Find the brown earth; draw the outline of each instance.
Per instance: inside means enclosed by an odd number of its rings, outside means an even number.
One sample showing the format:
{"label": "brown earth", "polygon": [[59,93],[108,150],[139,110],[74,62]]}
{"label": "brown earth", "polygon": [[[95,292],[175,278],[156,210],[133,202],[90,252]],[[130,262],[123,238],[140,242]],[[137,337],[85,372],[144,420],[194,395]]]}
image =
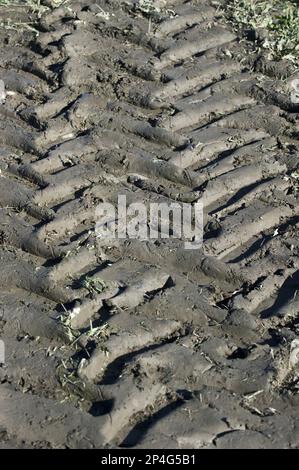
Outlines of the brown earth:
{"label": "brown earth", "polygon": [[[30,30],[1,28],[0,77],[6,85],[6,101],[0,108],[0,261],[0,337],[6,345],[5,365],[0,366],[0,448],[73,448],[130,447],[153,448],[299,448],[298,382],[298,246],[298,105],[291,100],[292,67],[284,67],[286,77],[281,77],[281,64],[268,62],[252,53],[251,44],[236,36],[211,1],[156,0],[156,9],[148,13],[142,2],[126,0],[89,0],[65,2],[61,7],[50,9],[40,18],[26,9],[0,9],[13,22],[32,22],[39,35]],[[202,197],[205,211],[205,238],[203,250],[185,250],[180,240],[118,240],[106,242],[95,237],[95,207],[101,201],[116,203],[118,194],[126,194],[128,202],[194,202]]]}

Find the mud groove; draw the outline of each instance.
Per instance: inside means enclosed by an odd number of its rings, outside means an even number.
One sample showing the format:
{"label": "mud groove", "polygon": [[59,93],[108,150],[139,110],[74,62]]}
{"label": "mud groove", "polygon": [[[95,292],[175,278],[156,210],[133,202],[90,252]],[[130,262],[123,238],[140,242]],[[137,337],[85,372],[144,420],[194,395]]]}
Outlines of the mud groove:
{"label": "mud groove", "polygon": [[[87,447],[120,446],[185,448],[258,446],[263,447],[298,447],[298,423],[295,364],[290,355],[297,333],[298,223],[297,180],[298,123],[283,83],[260,73],[237,59],[241,47],[238,38],[223,21],[212,1],[157,1],[151,12],[139,1],[89,0],[58,7],[40,18],[40,33],[29,48],[16,47],[0,57],[0,76],[9,91],[0,113],[1,138],[0,221],[1,297],[0,335],[6,346],[6,363],[0,367],[1,428],[5,430],[2,446],[8,441],[19,447]],[[202,197],[205,211],[205,240],[203,250],[184,250],[179,241],[161,239],[157,242],[132,240],[108,242],[95,236],[95,208],[99,202],[117,203],[118,194],[126,195],[128,202],[196,201]]]}

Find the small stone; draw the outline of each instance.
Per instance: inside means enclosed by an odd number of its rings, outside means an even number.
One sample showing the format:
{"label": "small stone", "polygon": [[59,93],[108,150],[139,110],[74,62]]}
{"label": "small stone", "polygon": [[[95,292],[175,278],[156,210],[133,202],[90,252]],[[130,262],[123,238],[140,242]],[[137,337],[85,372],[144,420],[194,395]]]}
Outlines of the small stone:
{"label": "small stone", "polygon": [[293,368],[299,364],[299,339],[294,339],[291,344],[290,354],[289,361],[289,368]]}

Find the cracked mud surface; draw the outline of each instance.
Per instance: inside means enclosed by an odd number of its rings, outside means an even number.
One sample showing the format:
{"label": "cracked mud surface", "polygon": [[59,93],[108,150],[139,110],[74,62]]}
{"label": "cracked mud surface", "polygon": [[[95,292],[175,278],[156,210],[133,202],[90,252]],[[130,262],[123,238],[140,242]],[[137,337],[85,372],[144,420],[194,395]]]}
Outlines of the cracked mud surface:
{"label": "cracked mud surface", "polygon": [[[6,344],[6,362],[0,368],[0,448],[95,448],[108,447],[165,448],[299,448],[298,378],[298,247],[298,106],[289,99],[294,70],[283,69],[287,77],[281,78],[280,63],[271,63],[250,53],[250,44],[241,40],[210,1],[157,0],[153,12],[132,0],[70,1],[43,14],[36,22],[39,34],[1,31],[0,76],[9,92],[0,108],[0,262],[0,337]],[[180,241],[162,239],[158,241],[117,240],[113,243],[94,237],[95,208],[100,201],[115,203],[120,192],[131,202],[194,201],[202,197],[205,211],[205,233],[203,250],[184,250]]]}

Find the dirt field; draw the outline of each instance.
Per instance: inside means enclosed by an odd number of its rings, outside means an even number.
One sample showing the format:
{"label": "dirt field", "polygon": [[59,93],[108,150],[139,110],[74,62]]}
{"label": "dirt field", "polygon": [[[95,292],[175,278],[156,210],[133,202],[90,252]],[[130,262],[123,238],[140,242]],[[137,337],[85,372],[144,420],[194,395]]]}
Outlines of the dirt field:
{"label": "dirt field", "polygon": [[[97,0],[11,4],[0,0],[0,78],[5,85],[0,112],[0,338],[5,344],[5,362],[0,368],[0,448],[299,448],[299,355],[298,162],[299,102],[294,93],[294,80],[299,79],[295,49],[277,57],[267,29],[239,26],[220,2],[204,0]],[[195,202],[201,198],[204,206],[204,247],[199,250],[186,250],[179,239],[140,240],[129,239],[106,242],[95,235],[95,208],[101,201],[115,204],[120,193],[130,202]]]}

